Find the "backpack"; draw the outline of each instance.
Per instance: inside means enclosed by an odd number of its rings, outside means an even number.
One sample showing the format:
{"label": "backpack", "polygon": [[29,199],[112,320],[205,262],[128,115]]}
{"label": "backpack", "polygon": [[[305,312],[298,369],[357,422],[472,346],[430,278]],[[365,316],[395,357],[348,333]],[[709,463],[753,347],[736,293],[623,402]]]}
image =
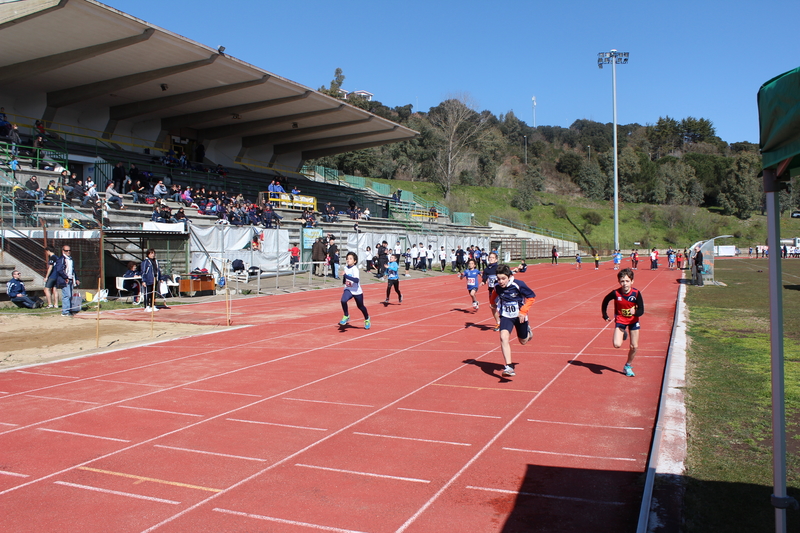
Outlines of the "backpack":
{"label": "backpack", "polygon": [[245,267],[243,260],[239,259],[235,259],[231,264],[231,267],[234,272],[244,271]]}

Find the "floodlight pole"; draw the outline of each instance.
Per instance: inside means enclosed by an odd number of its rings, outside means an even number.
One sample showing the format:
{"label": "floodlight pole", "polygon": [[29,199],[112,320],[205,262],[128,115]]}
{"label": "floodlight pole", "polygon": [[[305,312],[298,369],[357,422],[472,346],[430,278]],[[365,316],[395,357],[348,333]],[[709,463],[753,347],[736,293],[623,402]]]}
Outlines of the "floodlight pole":
{"label": "floodlight pole", "polygon": [[614,246],[616,250],[620,249],[619,238],[619,213],[618,200],[619,196],[618,185],[618,153],[617,120],[616,85],[616,63],[626,64],[628,60],[628,52],[620,52],[613,49],[609,52],[602,52],[598,54],[598,66],[601,70],[604,63],[611,63],[612,67],[612,91],[613,113],[613,150],[614,172],[613,192],[614,198]]}
{"label": "floodlight pole", "polygon": [[524,162],[527,167],[528,160],[527,162],[527,136],[524,136]]}
{"label": "floodlight pole", "polygon": [[535,130],[536,126],[536,115],[535,111],[536,107],[536,97],[532,95],[532,102],[533,122],[533,127]]}

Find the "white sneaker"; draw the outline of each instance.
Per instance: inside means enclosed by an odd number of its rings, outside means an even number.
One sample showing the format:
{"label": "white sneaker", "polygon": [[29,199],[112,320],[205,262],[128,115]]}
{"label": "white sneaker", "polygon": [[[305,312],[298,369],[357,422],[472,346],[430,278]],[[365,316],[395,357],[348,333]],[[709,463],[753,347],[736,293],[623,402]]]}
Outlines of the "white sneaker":
{"label": "white sneaker", "polygon": [[150,307],[145,307],[144,310],[144,312],[151,312],[152,310],[152,308]]}

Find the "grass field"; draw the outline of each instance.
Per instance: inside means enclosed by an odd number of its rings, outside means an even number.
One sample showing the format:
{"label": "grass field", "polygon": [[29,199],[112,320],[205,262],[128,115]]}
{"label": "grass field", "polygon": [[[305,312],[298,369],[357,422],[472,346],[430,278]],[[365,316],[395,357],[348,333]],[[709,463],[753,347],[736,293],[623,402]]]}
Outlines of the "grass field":
{"label": "grass field", "polygon": [[[768,274],[767,260],[745,259],[717,260],[715,274],[727,287],[689,287],[686,300],[689,311],[690,346],[687,361],[688,456],[685,519],[687,532],[774,532],[774,512],[769,499],[772,492],[771,413]],[[800,500],[800,259],[783,260],[787,439],[788,494]],[[800,512],[788,510],[788,531],[800,531]]]}

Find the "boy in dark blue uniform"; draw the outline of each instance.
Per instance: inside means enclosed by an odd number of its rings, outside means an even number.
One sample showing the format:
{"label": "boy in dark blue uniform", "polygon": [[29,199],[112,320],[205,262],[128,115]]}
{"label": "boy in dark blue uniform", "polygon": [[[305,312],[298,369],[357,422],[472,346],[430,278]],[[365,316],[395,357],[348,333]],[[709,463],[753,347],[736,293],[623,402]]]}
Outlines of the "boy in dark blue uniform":
{"label": "boy in dark blue uniform", "polygon": [[504,358],[505,366],[502,373],[503,376],[514,376],[515,372],[512,364],[510,342],[510,333],[515,328],[520,345],[526,345],[532,337],[532,332],[528,320],[528,312],[535,300],[535,293],[523,281],[514,279],[510,268],[506,265],[500,265],[497,269],[496,302],[500,317],[500,328],[501,350]]}
{"label": "boy in dark blue uniform", "polygon": [[489,299],[489,305],[496,323],[494,331],[499,331],[500,327],[500,322],[496,304],[496,298],[495,287],[497,283],[497,277],[496,273],[498,266],[498,258],[495,252],[488,253],[488,263],[482,274],[482,280],[481,287],[485,284],[488,285]]}

